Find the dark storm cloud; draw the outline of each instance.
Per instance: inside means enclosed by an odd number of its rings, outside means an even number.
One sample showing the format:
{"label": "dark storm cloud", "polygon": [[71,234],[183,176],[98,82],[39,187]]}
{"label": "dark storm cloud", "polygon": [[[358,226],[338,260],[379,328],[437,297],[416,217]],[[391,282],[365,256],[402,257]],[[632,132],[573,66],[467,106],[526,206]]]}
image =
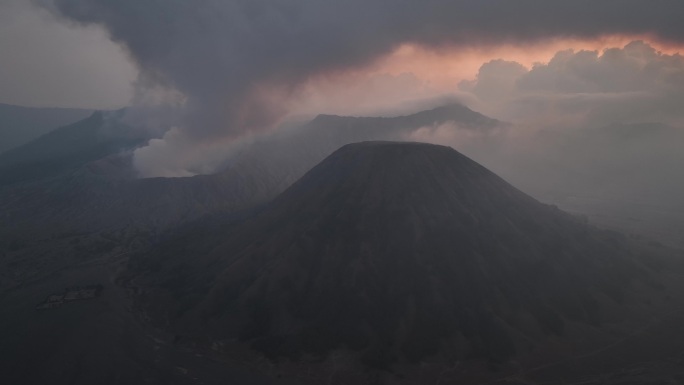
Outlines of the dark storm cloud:
{"label": "dark storm cloud", "polygon": [[553,37],[589,37],[607,34],[651,34],[665,41],[684,41],[684,4],[679,0],[561,1],[513,0],[362,0],[40,0],[67,18],[81,23],[103,25],[114,39],[124,45],[139,66],[146,81],[174,88],[185,96],[187,113],[182,136],[187,139],[206,140],[222,136],[237,136],[243,132],[268,126],[284,113],[279,102],[310,76],[367,64],[405,42],[429,46],[491,44],[531,41]]}

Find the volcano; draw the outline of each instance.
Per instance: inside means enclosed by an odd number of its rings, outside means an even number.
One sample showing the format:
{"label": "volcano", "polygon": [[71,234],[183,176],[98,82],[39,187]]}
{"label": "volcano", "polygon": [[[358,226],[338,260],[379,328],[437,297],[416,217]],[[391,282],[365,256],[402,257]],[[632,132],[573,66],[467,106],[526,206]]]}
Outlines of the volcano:
{"label": "volcano", "polygon": [[207,341],[240,341],[271,358],[285,357],[296,360],[305,355],[323,356],[339,348],[357,352],[360,362],[383,369],[397,362],[415,363],[433,356],[448,361],[477,358],[500,363],[514,357],[527,342],[564,335],[569,324],[599,327],[604,321],[604,306],[628,302],[635,282],[650,282],[652,274],[629,249],[619,234],[598,230],[578,218],[531,198],[483,167],[449,147],[417,143],[365,142],[347,145],[336,151],[250,219],[191,236],[180,234],[161,244],[155,251],[135,260],[128,269],[144,275],[145,287],[139,301],[154,318],[180,336]]}

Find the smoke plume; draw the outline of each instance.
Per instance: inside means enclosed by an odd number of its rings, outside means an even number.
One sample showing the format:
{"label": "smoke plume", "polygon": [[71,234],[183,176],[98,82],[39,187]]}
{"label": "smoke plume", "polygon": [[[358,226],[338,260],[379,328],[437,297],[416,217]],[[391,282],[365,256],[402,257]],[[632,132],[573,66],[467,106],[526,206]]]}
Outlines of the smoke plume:
{"label": "smoke plume", "polygon": [[37,0],[57,13],[77,23],[102,25],[114,41],[125,47],[140,70],[141,84],[162,88],[181,96],[183,114],[176,127],[160,141],[138,153],[137,162],[147,175],[155,174],[153,164],[163,164],[168,156],[183,160],[175,165],[179,175],[206,172],[206,165],[198,166],[207,150],[240,137],[249,132],[274,126],[287,112],[289,100],[295,99],[302,84],[317,76],[361,68],[406,43],[437,49],[452,46],[511,43],[520,44],[556,37],[588,38],[611,34],[649,35],[665,42],[684,42],[684,4],[679,0],[663,0],[656,2],[644,0],[607,1],[583,0],[515,0],[393,0],[289,0]]}

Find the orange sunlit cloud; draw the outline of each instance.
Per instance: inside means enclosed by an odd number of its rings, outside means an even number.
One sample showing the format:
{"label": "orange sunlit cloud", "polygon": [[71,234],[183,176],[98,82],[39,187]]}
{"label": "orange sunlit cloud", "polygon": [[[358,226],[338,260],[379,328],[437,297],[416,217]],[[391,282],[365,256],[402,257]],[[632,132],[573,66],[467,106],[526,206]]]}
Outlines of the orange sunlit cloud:
{"label": "orange sunlit cloud", "polygon": [[509,61],[515,61],[529,68],[536,63],[547,63],[558,52],[566,49],[600,51],[610,48],[617,47],[621,48],[633,41],[640,40],[648,41],[655,49],[667,54],[675,54],[683,51],[681,47],[672,46],[655,42],[647,37],[641,36],[606,36],[601,38],[590,40],[568,39],[554,39],[534,44],[514,45],[509,44],[489,47],[461,47],[436,51],[413,45],[403,45],[388,56],[376,63],[372,71],[379,74],[383,73],[397,75],[404,73],[411,73],[428,82],[434,87],[441,88],[440,84],[447,87],[452,87],[461,80],[474,78],[482,64],[495,59],[503,59]]}
{"label": "orange sunlit cloud", "polygon": [[601,52],[609,48],[622,48],[634,40],[646,41],[662,53],[673,54],[684,51],[679,47],[662,44],[643,36],[607,36],[591,40],[569,39],[552,39],[532,44],[506,45],[483,47],[455,47],[436,50],[405,43],[388,55],[363,68],[326,73],[312,78],[304,87],[302,95],[291,108],[295,115],[314,115],[321,112],[354,115],[371,115],[391,111],[393,106],[402,106],[404,102],[456,94],[466,104],[478,102],[466,99],[473,96],[458,92],[460,81],[475,79],[481,66],[491,60],[500,59],[517,62],[530,69],[535,63],[547,63],[560,51],[571,49],[576,51],[588,50]]}

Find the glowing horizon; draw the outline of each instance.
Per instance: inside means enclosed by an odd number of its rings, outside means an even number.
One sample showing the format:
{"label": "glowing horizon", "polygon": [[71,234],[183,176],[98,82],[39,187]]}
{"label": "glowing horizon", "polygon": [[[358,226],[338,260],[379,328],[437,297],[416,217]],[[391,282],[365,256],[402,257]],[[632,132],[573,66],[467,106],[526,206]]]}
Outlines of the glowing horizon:
{"label": "glowing horizon", "polygon": [[646,36],[631,36],[611,35],[593,39],[578,39],[574,38],[566,39],[556,38],[532,44],[506,44],[494,46],[464,47],[446,47],[438,50],[425,48],[418,45],[407,43],[402,45],[391,53],[377,61],[373,66],[372,73],[384,73],[397,76],[403,73],[412,73],[421,78],[429,81],[451,79],[458,81],[474,79],[482,65],[493,60],[515,61],[529,69],[536,64],[547,64],[558,52],[570,50],[575,51],[596,51],[601,55],[605,50],[613,48],[623,48],[630,43],[636,41],[643,41],[653,47],[659,52],[670,55],[677,55],[684,51],[684,47],[662,42],[652,37]]}

